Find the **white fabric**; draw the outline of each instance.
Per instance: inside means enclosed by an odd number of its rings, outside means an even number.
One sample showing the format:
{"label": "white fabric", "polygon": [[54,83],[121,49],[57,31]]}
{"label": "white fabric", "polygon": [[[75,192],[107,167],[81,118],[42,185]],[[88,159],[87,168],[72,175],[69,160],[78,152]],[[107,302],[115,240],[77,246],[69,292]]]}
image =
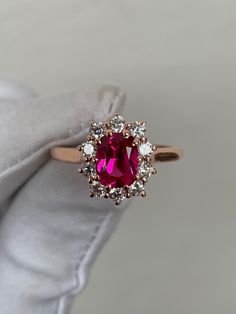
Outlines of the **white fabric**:
{"label": "white fabric", "polygon": [[89,92],[75,92],[56,97],[44,98],[32,97],[35,93],[28,93],[28,99],[18,101],[8,93],[8,97],[1,97],[5,93],[0,90],[0,120],[1,125],[0,146],[0,205],[5,210],[0,227],[0,296],[1,314],[63,314],[68,313],[74,295],[80,292],[87,280],[88,270],[98,251],[111,234],[120,218],[124,206],[118,209],[108,200],[92,199],[88,198],[88,186],[85,178],[77,173],[78,166],[59,162],[50,159],[49,150],[53,145],[75,144],[79,143],[87,131],[89,120],[104,120],[123,109],[125,96],[117,87],[109,85],[92,88]]}

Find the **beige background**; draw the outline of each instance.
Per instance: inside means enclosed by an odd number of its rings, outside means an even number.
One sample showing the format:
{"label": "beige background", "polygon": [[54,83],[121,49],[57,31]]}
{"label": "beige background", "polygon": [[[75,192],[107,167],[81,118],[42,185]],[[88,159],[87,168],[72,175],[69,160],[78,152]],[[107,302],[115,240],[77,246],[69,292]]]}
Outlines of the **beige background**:
{"label": "beige background", "polygon": [[0,0],[0,63],[1,77],[17,79],[31,85],[43,95],[79,88],[83,84],[110,80],[122,86],[128,96],[126,115],[130,118],[147,120],[152,142],[178,144],[186,149],[184,161],[175,164],[161,165],[158,176],[152,177],[147,200],[135,200],[122,220],[116,233],[97,261],[92,273],[89,286],[76,302],[72,313],[128,314],[200,314],[234,314],[236,310],[236,213],[235,196],[236,190],[235,167],[236,150],[235,146],[236,120],[235,97],[236,67],[235,59],[236,53],[236,2],[228,0],[165,0],[116,0],[46,0],[34,1],[24,0],[6,1]]}

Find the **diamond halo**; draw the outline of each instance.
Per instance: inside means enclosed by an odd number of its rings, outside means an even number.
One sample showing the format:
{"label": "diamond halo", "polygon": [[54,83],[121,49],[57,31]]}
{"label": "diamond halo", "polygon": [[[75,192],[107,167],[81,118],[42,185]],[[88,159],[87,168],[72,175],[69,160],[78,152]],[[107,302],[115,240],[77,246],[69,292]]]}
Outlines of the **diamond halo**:
{"label": "diamond halo", "polygon": [[156,150],[156,146],[147,141],[146,134],[146,123],[136,121],[132,123],[126,122],[124,118],[117,113],[110,121],[104,123],[100,122],[92,122],[90,125],[88,139],[77,148],[83,153],[84,159],[84,163],[78,171],[87,177],[90,187],[90,197],[100,197],[109,198],[114,201],[116,205],[119,205],[123,199],[133,196],[146,196],[146,184],[149,177],[157,172],[151,161],[152,152]]}

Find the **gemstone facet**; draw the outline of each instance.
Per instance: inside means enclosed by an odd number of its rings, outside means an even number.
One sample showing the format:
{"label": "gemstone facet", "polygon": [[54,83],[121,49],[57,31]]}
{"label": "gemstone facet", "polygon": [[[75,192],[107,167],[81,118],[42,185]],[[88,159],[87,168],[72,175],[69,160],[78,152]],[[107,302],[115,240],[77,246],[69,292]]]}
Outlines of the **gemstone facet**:
{"label": "gemstone facet", "polygon": [[145,162],[142,162],[139,166],[138,173],[143,177],[150,177],[155,171],[155,169],[153,165],[149,163]]}
{"label": "gemstone facet", "polygon": [[82,169],[82,173],[85,175],[95,176],[96,174],[96,168],[93,164],[89,163],[87,163],[83,165],[81,169]]}
{"label": "gemstone facet", "polygon": [[110,194],[111,199],[113,199],[115,201],[120,201],[124,199],[126,195],[125,190],[122,188],[112,188],[110,191],[109,196]]}
{"label": "gemstone facet", "polygon": [[97,172],[99,176],[99,181],[104,185],[113,188],[123,187],[127,185],[131,185],[135,181],[135,177],[137,173],[138,167],[138,150],[136,146],[132,146],[134,138],[130,136],[128,139],[124,137],[123,133],[114,133],[110,136],[106,135],[101,138],[101,144],[97,144],[97,150],[96,154],[97,162]]}
{"label": "gemstone facet", "polygon": [[142,192],[145,191],[145,187],[143,182],[141,181],[135,181],[131,186],[131,193],[135,196],[141,195]]}
{"label": "gemstone facet", "polygon": [[112,131],[116,133],[120,133],[124,128],[125,124],[125,121],[123,117],[119,115],[117,115],[111,119],[110,123]]}
{"label": "gemstone facet", "polygon": [[94,148],[93,144],[89,142],[85,142],[87,143],[84,143],[83,147],[83,151],[87,156],[91,156],[94,152],[95,149]]}
{"label": "gemstone facet", "polygon": [[133,123],[130,128],[130,132],[133,137],[141,137],[145,135],[146,131],[146,123],[144,122],[137,122],[137,121]]}
{"label": "gemstone facet", "polygon": [[104,126],[102,122],[94,122],[90,127],[89,132],[92,136],[94,139],[98,139],[104,135],[105,131]]}
{"label": "gemstone facet", "polygon": [[105,196],[106,192],[106,188],[98,182],[96,181],[94,181],[90,186],[90,194],[91,192],[92,196],[94,196],[98,197]]}
{"label": "gemstone facet", "polygon": [[147,142],[148,143],[144,143],[139,146],[139,151],[141,155],[145,156],[150,154],[151,152],[152,154],[152,147],[151,143]]}

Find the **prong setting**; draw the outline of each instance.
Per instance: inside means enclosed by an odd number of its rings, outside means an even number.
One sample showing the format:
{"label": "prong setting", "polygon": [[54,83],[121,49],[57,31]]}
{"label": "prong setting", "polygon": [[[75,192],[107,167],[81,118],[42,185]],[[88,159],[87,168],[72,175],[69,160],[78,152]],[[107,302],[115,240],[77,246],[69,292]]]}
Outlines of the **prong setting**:
{"label": "prong setting", "polygon": [[90,137],[94,140],[99,140],[103,135],[104,137],[105,131],[105,125],[101,122],[93,122],[90,124],[89,133]]}
{"label": "prong setting", "polygon": [[112,132],[117,133],[118,133],[122,132],[125,126],[125,119],[121,116],[118,114],[117,114],[110,120],[109,124],[111,128]]}
{"label": "prong setting", "polygon": [[134,137],[136,137],[141,138],[145,136],[146,132],[146,123],[144,122],[140,122],[136,121],[133,123],[129,124],[129,126],[130,134]]}
{"label": "prong setting", "polygon": [[91,141],[87,141],[82,144],[79,148],[79,150],[83,152],[84,157],[89,157],[90,159],[93,155],[94,157],[95,151],[95,147],[94,142],[90,140]]}
{"label": "prong setting", "polygon": [[[86,177],[90,186],[89,191],[90,197],[99,197],[110,198],[116,205],[120,205],[122,200],[131,198],[133,196],[137,196],[146,197],[146,183],[151,175],[157,173],[157,171],[151,163],[152,159],[151,156],[153,151],[156,151],[158,145],[153,145],[147,140],[146,131],[146,123],[141,121],[141,122],[136,121],[132,123],[127,121],[119,114],[117,114],[107,122],[90,122],[88,140],[78,146],[78,150],[82,152],[85,162],[78,171]],[[97,149],[102,143],[104,136],[111,137],[117,133],[121,133],[125,139],[133,138],[129,140],[132,141],[132,147],[136,148],[137,152],[137,172],[134,177],[134,181],[129,185],[119,186],[115,186],[112,184],[106,186],[101,183],[98,168],[98,164]]]}

